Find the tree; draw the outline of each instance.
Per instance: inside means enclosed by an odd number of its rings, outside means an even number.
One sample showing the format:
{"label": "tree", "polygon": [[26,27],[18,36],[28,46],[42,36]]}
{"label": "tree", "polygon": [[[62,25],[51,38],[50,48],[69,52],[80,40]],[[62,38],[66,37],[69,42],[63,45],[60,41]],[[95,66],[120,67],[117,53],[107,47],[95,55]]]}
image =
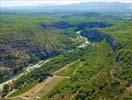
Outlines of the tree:
{"label": "tree", "polygon": [[9,92],[9,86],[10,85],[6,84],[3,86],[2,97],[6,96]]}

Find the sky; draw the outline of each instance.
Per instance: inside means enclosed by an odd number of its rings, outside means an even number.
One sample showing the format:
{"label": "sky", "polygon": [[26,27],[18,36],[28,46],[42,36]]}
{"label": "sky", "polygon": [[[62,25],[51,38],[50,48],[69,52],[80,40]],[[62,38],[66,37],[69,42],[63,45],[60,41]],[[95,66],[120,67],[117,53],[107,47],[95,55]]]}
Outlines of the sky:
{"label": "sky", "polygon": [[51,5],[63,5],[76,3],[89,2],[121,2],[128,3],[132,3],[132,0],[106,0],[108,1],[104,0],[0,0],[0,6],[3,7],[9,7],[24,6],[31,6],[44,5],[44,6]]}

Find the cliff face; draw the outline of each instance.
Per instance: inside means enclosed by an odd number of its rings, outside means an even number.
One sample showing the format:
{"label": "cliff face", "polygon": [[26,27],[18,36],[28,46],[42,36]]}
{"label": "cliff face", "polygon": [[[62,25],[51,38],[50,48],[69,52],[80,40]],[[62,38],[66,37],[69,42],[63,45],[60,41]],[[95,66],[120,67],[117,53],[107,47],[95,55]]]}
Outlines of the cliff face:
{"label": "cliff face", "polygon": [[81,35],[86,37],[92,42],[100,42],[105,40],[112,48],[114,52],[118,47],[119,45],[113,38],[106,34],[104,34],[94,29],[90,29],[92,30],[85,30],[81,32]]}
{"label": "cliff face", "polygon": [[100,28],[109,27],[113,25],[103,22],[81,22],[83,23],[79,23],[77,26],[78,31],[79,30],[87,28]]}

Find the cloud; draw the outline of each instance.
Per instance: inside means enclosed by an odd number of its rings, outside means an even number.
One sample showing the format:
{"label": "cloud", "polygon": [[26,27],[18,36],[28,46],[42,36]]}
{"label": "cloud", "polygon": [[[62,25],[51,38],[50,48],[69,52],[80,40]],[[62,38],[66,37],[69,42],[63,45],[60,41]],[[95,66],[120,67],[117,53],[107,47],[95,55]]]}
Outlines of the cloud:
{"label": "cloud", "polygon": [[[59,5],[70,4],[74,3],[89,2],[106,2],[106,0],[0,0],[0,6],[3,7],[7,7],[22,6],[32,6],[41,5],[39,4],[47,6],[48,5],[53,5],[58,4]],[[132,0],[107,0],[107,2],[128,2],[126,3],[131,2],[132,4]]]}

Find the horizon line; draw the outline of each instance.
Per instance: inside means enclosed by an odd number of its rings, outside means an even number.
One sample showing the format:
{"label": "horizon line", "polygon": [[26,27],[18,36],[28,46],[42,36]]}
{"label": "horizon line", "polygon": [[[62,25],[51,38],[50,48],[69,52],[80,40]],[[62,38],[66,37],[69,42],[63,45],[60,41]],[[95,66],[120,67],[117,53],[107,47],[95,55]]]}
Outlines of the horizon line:
{"label": "horizon line", "polygon": [[59,6],[64,5],[71,5],[75,4],[88,3],[121,3],[128,4],[132,4],[132,2],[124,2],[120,1],[114,2],[110,1],[104,2],[99,2],[93,1],[95,2],[90,2],[86,1],[88,2],[79,2],[69,3],[65,4],[67,3],[64,3],[60,4],[62,3],[58,4],[57,3],[49,4],[45,5],[47,4],[42,4],[28,5],[23,5],[9,6],[2,6],[1,4],[0,8],[14,8],[19,7],[17,8],[22,7],[36,7],[40,6],[47,7],[51,6],[55,6],[59,5],[57,6],[61,5]]}

